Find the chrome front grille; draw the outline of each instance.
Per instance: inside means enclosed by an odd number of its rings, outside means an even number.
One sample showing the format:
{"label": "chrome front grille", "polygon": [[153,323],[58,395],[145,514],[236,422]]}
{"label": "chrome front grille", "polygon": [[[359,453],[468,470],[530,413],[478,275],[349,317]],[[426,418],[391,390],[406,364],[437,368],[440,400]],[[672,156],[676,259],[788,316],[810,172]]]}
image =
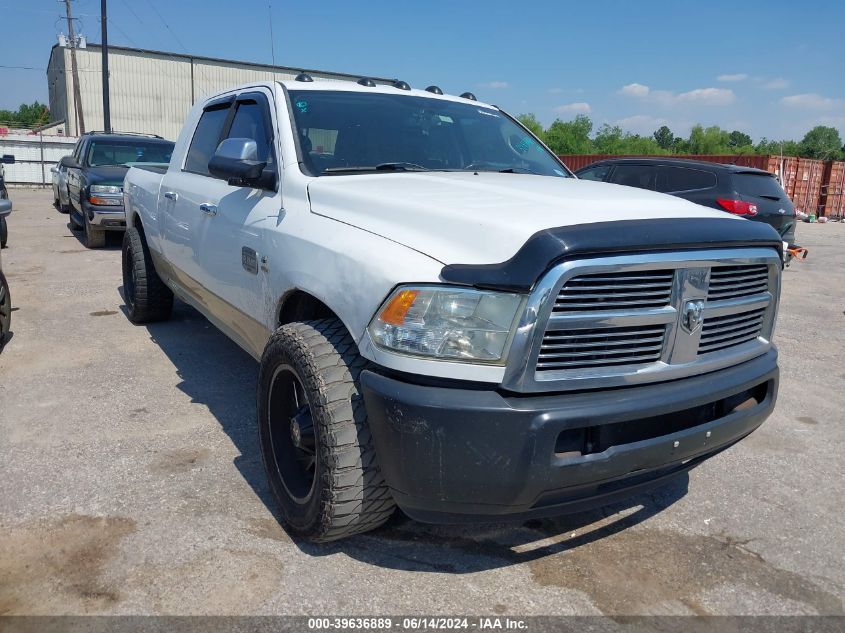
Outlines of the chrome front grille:
{"label": "chrome front grille", "polygon": [[502,386],[516,391],[532,392],[618,386],[677,378],[726,367],[765,353],[771,346],[780,282],[780,258],[773,248],[744,248],[600,257],[566,262],[553,268],[532,291],[526,307],[526,322],[519,329],[512,344]]}
{"label": "chrome front grille", "polygon": [[724,266],[714,267],[711,271],[707,299],[711,301],[716,301],[751,296],[768,291],[769,279],[769,271],[767,265],[742,265],[738,266]]}
{"label": "chrome front grille", "polygon": [[743,312],[704,319],[698,350],[699,355],[722,350],[754,340],[761,335],[766,308],[760,308]]}
{"label": "chrome front grille", "polygon": [[537,363],[537,371],[548,371],[558,369],[579,369],[600,366],[629,365],[635,363],[654,362],[660,360],[665,338],[666,326],[645,326],[598,329],[582,329],[547,332],[543,339]]}
{"label": "chrome front grille", "polygon": [[628,309],[661,307],[669,304],[673,285],[674,271],[669,269],[645,271],[610,273],[577,276],[567,281],[558,293],[552,313],[617,309]]}

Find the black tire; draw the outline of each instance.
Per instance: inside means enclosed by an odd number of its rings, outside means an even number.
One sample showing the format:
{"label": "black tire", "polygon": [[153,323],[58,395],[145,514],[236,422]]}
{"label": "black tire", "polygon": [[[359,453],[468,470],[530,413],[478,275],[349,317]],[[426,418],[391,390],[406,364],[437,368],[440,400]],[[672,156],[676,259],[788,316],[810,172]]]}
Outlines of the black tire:
{"label": "black tire", "polygon": [[123,287],[128,316],[133,323],[139,324],[167,320],[172,315],[173,293],[164,283],[155,270],[146,241],[136,227],[129,227],[124,234],[122,253]]}
{"label": "black tire", "polygon": [[[259,375],[257,398],[259,440],[270,487],[280,506],[284,520],[292,532],[317,542],[333,541],[377,528],[388,520],[395,510],[395,504],[379,468],[358,381],[360,373],[367,363],[358,353],[356,345],[339,319],[324,319],[290,324],[281,327],[272,335],[263,353]],[[309,428],[313,445],[313,471],[309,477],[303,456],[308,457],[306,435],[294,432],[294,422],[302,419],[308,420],[302,428]],[[297,380],[306,402],[295,403],[287,385],[290,381],[295,389]]]}
{"label": "black tire", "polygon": [[76,218],[76,213],[75,209],[71,206],[69,206],[69,222],[71,230],[74,231],[81,229],[83,227],[79,223]]}
{"label": "black tire", "polygon": [[5,344],[10,329],[12,308],[9,288],[5,277],[0,270],[0,351]]}
{"label": "black tire", "polygon": [[0,220],[0,248],[5,248],[7,244],[8,238],[8,228],[6,218],[2,217]]}
{"label": "black tire", "polygon": [[85,246],[89,249],[97,249],[105,246],[106,238],[106,233],[103,229],[98,229],[91,225],[86,214],[83,211],[83,216],[85,235]]}

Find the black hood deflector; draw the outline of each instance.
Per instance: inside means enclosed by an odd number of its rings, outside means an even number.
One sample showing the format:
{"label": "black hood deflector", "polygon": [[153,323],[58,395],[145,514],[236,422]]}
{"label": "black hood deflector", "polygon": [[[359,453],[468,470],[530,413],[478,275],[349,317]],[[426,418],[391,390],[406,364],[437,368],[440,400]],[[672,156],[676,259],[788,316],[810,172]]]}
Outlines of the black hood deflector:
{"label": "black hood deflector", "polygon": [[723,218],[684,218],[629,220],[591,223],[547,229],[533,234],[513,257],[503,263],[478,265],[466,264],[448,264],[441,270],[441,278],[444,282],[493,289],[527,292],[551,266],[571,258],[624,253],[628,254],[639,253],[739,247],[774,247],[782,257],[782,241],[776,230],[764,222]]}

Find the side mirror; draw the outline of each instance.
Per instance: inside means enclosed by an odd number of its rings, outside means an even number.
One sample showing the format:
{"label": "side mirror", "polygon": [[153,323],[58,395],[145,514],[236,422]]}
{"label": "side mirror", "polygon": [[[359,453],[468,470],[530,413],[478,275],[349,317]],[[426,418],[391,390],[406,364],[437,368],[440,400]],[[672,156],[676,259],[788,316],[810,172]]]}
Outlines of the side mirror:
{"label": "side mirror", "polygon": [[0,157],[0,163],[9,164],[14,164],[15,162],[15,155],[5,154]]}
{"label": "side mirror", "polygon": [[79,167],[78,163],[71,154],[64,157],[60,160],[59,165],[68,168],[74,168]]}
{"label": "side mirror", "polygon": [[263,170],[266,166],[266,162],[257,160],[257,144],[253,139],[239,138],[229,138],[222,141],[209,161],[208,168],[211,175],[215,177],[228,180],[233,179],[245,181],[253,181],[259,178]]}
{"label": "side mirror", "polygon": [[50,170],[50,172],[54,174],[58,173],[58,171],[57,167],[51,167]]}

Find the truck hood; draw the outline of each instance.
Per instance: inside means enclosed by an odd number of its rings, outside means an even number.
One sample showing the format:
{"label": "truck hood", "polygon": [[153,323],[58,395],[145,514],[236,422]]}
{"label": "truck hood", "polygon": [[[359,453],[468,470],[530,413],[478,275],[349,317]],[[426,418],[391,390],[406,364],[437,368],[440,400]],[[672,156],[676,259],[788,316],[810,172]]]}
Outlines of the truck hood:
{"label": "truck hood", "polygon": [[377,234],[427,255],[443,263],[490,264],[508,260],[536,232],[553,227],[622,220],[673,218],[732,217],[676,197],[635,188],[576,179],[482,172],[432,172],[428,173],[397,173],[324,176],[312,180],[308,188],[313,212]]}

